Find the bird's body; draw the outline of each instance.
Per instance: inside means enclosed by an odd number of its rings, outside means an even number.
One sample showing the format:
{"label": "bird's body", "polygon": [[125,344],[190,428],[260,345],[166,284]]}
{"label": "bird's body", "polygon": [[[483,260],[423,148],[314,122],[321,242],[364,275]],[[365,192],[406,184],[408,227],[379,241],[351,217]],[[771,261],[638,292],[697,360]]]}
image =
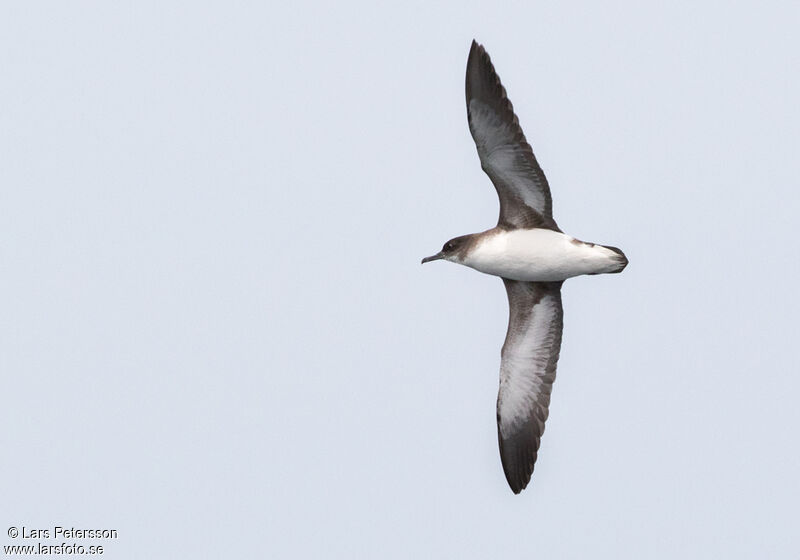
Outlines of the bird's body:
{"label": "bird's body", "polygon": [[500,228],[494,228],[474,236],[475,243],[458,262],[481,272],[513,280],[532,282],[547,282],[562,281],[575,276],[619,272],[627,262],[617,249],[580,241],[561,232],[542,228],[505,230]]}
{"label": "bird's body", "polygon": [[621,272],[629,262],[618,248],[582,242],[562,233],[552,216],[552,201],[548,183],[524,135],[505,91],[484,48],[473,41],[467,65],[466,90],[468,122],[484,170],[494,185],[500,201],[500,213],[497,226],[484,232],[456,237],[447,242],[438,254],[423,259],[422,263],[440,259],[451,261],[503,279],[509,302],[509,324],[501,355],[500,382],[497,403],[497,424],[501,460],[508,483],[514,493],[519,493],[530,481],[549,409],[550,398],[560,351],[563,322],[561,287],[566,279],[579,275]]}

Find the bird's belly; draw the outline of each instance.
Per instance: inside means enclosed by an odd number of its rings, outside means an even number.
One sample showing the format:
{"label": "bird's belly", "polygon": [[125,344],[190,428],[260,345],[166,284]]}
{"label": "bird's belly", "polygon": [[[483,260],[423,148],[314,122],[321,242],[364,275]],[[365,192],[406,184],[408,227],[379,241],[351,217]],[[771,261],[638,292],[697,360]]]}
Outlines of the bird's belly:
{"label": "bird's belly", "polygon": [[571,277],[586,274],[595,274],[613,271],[615,253],[602,246],[582,242],[560,232],[542,229],[501,231],[485,239],[472,253],[464,264],[485,273],[515,280],[526,281],[561,281]]}

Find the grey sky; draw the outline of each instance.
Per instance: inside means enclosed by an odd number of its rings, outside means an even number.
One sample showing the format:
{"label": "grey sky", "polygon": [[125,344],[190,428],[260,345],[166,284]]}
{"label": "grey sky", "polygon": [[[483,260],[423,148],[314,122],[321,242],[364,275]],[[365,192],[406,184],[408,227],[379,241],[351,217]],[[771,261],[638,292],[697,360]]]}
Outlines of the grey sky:
{"label": "grey sky", "polygon": [[[0,279],[0,370],[2,374],[0,527],[110,527],[120,536],[107,544],[107,558],[247,557],[292,558],[795,558],[800,551],[795,509],[800,500],[798,430],[798,197],[800,10],[795,3],[676,3],[658,9],[635,2],[439,3],[284,3],[44,2],[9,4],[0,9]],[[570,279],[563,290],[566,329],[550,415],[531,487],[514,497],[504,479],[497,451],[494,403],[508,307],[500,280],[445,263],[418,265],[449,238],[495,225],[497,196],[481,169],[466,124],[463,90],[465,61],[473,36],[486,45],[552,187],[555,220],[572,236],[623,248],[632,263],[622,275]]]}

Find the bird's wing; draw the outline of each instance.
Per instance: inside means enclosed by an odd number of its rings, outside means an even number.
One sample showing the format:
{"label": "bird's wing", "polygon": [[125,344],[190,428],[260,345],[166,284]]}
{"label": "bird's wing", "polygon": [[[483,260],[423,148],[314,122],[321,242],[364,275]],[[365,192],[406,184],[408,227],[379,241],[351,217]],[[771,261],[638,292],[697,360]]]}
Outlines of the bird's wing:
{"label": "bird's wing", "polygon": [[477,148],[482,167],[494,184],[500,198],[500,213],[498,225],[509,228],[525,228],[540,227],[560,231],[552,217],[552,201],[548,183],[520,126],[512,105],[487,53],[481,45],[473,41],[468,59],[466,75],[466,99],[469,127]]}
{"label": "bird's wing", "polygon": [[561,343],[563,320],[561,296],[561,282],[524,282],[504,279],[509,302],[509,325],[502,353],[497,410],[498,434],[501,459],[507,480],[514,493],[518,493],[527,486],[533,472],[541,437],[545,426]]}

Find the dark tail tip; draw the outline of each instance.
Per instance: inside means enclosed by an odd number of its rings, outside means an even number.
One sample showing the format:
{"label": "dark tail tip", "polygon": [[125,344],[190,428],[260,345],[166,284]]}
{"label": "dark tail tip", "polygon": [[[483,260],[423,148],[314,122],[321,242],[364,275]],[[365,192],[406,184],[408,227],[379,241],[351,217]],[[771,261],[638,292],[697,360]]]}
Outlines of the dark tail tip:
{"label": "dark tail tip", "polygon": [[617,254],[615,259],[618,264],[618,268],[612,271],[612,273],[617,273],[621,272],[625,269],[629,262],[626,256],[623,251],[616,247],[610,246],[603,246]]}

